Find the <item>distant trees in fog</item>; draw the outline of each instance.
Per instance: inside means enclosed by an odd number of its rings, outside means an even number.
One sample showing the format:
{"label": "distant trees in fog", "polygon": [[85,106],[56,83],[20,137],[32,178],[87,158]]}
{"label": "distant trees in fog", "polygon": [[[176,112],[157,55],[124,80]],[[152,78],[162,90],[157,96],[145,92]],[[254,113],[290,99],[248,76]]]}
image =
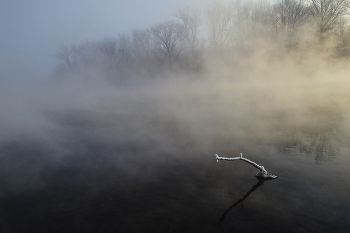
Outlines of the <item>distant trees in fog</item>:
{"label": "distant trees in fog", "polygon": [[199,27],[201,26],[201,14],[199,10],[193,9],[187,7],[185,8],[179,8],[174,14],[174,16],[181,20],[182,26],[181,26],[183,31],[182,35],[184,46],[185,44],[184,49],[187,56],[192,56],[190,57],[194,58],[199,55],[199,52],[201,44],[199,37],[199,33],[200,31]]}
{"label": "distant trees in fog", "polygon": [[307,22],[310,16],[311,8],[306,5],[306,0],[282,0],[275,3],[272,7],[272,22],[276,29],[277,30],[288,30],[293,31]]}
{"label": "distant trees in fog", "polygon": [[232,31],[233,22],[234,16],[233,4],[224,4],[220,1],[216,1],[209,6],[206,13],[207,19],[207,26],[209,30],[208,40],[210,45],[216,49],[220,50],[224,48],[227,44],[230,38],[229,38]]}
{"label": "distant trees in fog", "polygon": [[[262,1],[245,1],[235,0],[227,4],[220,1],[216,1],[208,5],[204,14],[198,10],[187,7],[178,9],[173,15],[176,19],[158,23],[145,29],[135,29],[129,34],[121,34],[116,38],[106,38],[100,41],[88,42],[70,46],[63,45],[59,47],[55,55],[66,66],[66,70],[82,67],[103,67],[107,69],[115,70],[128,76],[136,75],[153,75],[162,70],[175,68],[187,71],[196,71],[201,65],[202,57],[211,55],[220,56],[223,51],[227,53],[237,53],[243,49],[255,47],[257,39],[274,44],[278,44],[281,48],[299,50],[304,38],[313,38],[311,42],[321,47],[328,39],[332,40],[336,55],[348,55],[348,48],[350,44],[350,34],[348,22],[349,0],[277,0],[272,2]],[[206,36],[202,31],[206,31]]]}
{"label": "distant trees in fog", "polygon": [[167,22],[162,22],[150,27],[150,31],[154,37],[156,41],[157,48],[156,52],[160,52],[165,57],[167,62],[170,64],[176,61],[183,49],[182,45],[184,38],[184,27],[182,24],[175,21],[165,21]]}
{"label": "distant trees in fog", "polygon": [[311,15],[314,20],[319,33],[323,40],[324,34],[330,31],[335,30],[342,30],[344,26],[347,26],[347,19],[350,5],[348,0],[310,0],[310,11]]}
{"label": "distant trees in fog", "polygon": [[74,52],[73,45],[71,49],[67,46],[62,44],[56,52],[55,57],[59,59],[59,60],[63,62],[70,68],[72,65],[72,61],[74,54]]}

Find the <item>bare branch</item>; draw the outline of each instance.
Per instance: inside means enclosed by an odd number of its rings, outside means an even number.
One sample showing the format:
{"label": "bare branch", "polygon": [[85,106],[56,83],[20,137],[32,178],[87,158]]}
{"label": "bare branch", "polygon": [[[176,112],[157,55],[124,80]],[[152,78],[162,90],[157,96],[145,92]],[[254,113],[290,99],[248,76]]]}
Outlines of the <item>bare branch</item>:
{"label": "bare branch", "polygon": [[259,171],[256,175],[257,178],[260,179],[273,179],[278,178],[278,177],[269,173],[265,170],[264,166],[261,166],[250,160],[242,157],[242,153],[241,152],[239,157],[228,158],[224,157],[220,157],[216,154],[215,154],[217,162],[219,161],[217,160],[226,160],[231,161],[238,160],[242,160],[252,165],[258,169]]}

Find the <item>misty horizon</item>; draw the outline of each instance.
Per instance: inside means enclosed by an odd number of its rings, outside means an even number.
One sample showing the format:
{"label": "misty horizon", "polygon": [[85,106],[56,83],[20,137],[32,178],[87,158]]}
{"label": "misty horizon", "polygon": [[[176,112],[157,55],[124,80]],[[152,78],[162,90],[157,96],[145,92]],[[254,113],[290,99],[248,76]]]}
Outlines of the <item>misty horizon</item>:
{"label": "misty horizon", "polygon": [[[15,57],[1,57],[5,68],[1,70],[0,115],[0,197],[10,214],[6,218],[13,222],[17,221],[15,216],[23,210],[18,203],[36,203],[44,213],[61,216],[45,227],[55,229],[64,220],[68,227],[79,225],[79,219],[86,208],[92,219],[119,219],[123,230],[136,228],[141,232],[148,221],[158,223],[158,217],[168,214],[167,209],[193,214],[196,208],[201,212],[191,226],[185,220],[186,214],[170,214],[173,218],[157,229],[165,229],[175,223],[178,229],[198,229],[206,223],[215,231],[218,226],[206,219],[214,213],[229,223],[234,211],[228,212],[247,196],[259,208],[273,209],[277,215],[295,207],[280,198],[293,188],[305,205],[313,207],[318,221],[323,212],[313,206],[313,197],[325,205],[321,196],[314,197],[317,189],[320,193],[332,190],[320,190],[326,182],[336,189],[335,198],[346,196],[347,188],[340,192],[332,178],[339,176],[342,182],[346,181],[345,171],[350,139],[350,85],[349,78],[350,32],[348,14],[349,0],[330,0],[238,1],[209,1],[199,6],[197,1],[172,10],[166,19],[141,28],[127,30],[123,33],[87,37],[77,41],[55,44],[55,52],[50,59],[55,59],[55,66],[46,73],[35,69],[36,57],[20,65]],[[280,177],[276,183],[269,182],[259,189],[248,178],[252,171],[240,164],[216,164],[215,153],[225,157],[234,157],[242,153]],[[34,223],[26,214],[21,214],[24,225],[41,226],[40,210]],[[278,206],[268,205],[266,186],[277,192],[272,195]],[[320,2],[328,4],[329,9],[336,10],[318,13]],[[141,218],[140,225],[133,225],[133,213]],[[4,223],[9,231],[25,228]],[[336,209],[332,201],[326,205],[334,214]],[[346,201],[339,199],[345,203],[339,213],[347,212]],[[87,222],[99,229],[100,222]],[[43,197],[43,201],[33,201],[37,195]],[[293,215],[287,223],[300,219]],[[232,223],[231,230],[243,226]],[[64,216],[67,210],[71,214],[68,221]],[[322,229],[331,229],[337,221]],[[187,212],[187,208],[193,204],[193,210]],[[100,208],[100,203],[105,203],[107,207]],[[282,227],[276,223],[276,232]],[[178,2],[169,5],[178,7]]]}
{"label": "misty horizon", "polygon": [[[347,29],[345,24],[338,25],[335,19],[331,28],[320,32],[318,21],[307,3],[303,1],[297,1],[269,3],[232,1],[231,3],[219,2],[208,4],[204,12],[195,8],[185,7],[176,9],[173,14],[174,20],[161,22],[144,29],[136,29],[128,34],[121,34],[116,38],[110,37],[96,42],[84,42],[74,45],[63,45],[58,48],[55,56],[59,62],[49,77],[36,79],[31,82],[12,84],[11,89],[3,90],[3,107],[9,107],[2,118],[2,126],[8,133],[1,135],[4,139],[27,134],[34,138],[37,130],[45,138],[46,131],[57,128],[56,123],[48,115],[57,113],[61,115],[65,112],[74,110],[90,112],[94,115],[103,114],[122,114],[136,116],[145,114],[145,119],[172,120],[188,130],[190,134],[209,135],[222,134],[227,136],[256,134],[258,138],[263,137],[264,132],[273,132],[279,127],[317,127],[317,120],[310,117],[323,118],[332,113],[338,116],[337,128],[349,129],[346,93],[348,86],[347,76],[348,72],[346,47]],[[287,15],[295,11],[295,5],[302,9],[298,13],[299,18],[291,20]],[[205,130],[203,125],[214,125],[215,130]],[[207,27],[208,34],[203,38],[203,27]],[[280,13],[281,8],[290,10],[284,10],[285,18]]]}

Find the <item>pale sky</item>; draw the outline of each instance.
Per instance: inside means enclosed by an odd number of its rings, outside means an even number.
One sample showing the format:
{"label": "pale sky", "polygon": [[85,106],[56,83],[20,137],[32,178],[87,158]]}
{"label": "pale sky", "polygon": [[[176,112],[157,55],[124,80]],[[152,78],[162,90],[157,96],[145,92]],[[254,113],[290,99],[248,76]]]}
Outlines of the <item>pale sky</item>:
{"label": "pale sky", "polygon": [[0,79],[28,75],[39,75],[51,71],[57,62],[52,56],[57,48],[62,44],[75,44],[86,41],[101,40],[106,37],[114,37],[121,33],[127,33],[134,29],[143,29],[155,23],[174,18],[170,15],[180,7],[191,6],[202,8],[211,0],[90,0],[0,0]]}

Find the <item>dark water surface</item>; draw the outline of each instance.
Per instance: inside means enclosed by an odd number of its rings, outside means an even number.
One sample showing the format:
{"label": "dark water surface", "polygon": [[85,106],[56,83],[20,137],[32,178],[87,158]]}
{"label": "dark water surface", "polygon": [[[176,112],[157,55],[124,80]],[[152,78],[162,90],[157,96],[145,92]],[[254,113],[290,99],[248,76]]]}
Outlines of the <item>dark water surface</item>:
{"label": "dark water surface", "polygon": [[[350,228],[349,214],[350,210],[350,179],[348,169],[350,163],[349,148],[339,147],[335,156],[329,153],[306,153],[301,146],[271,145],[248,146],[232,145],[224,150],[216,148],[204,151],[191,150],[191,146],[177,150],[183,156],[177,157],[170,153],[152,150],[153,144],[136,147],[131,144],[107,149],[95,142],[89,146],[89,156],[82,157],[78,154],[67,159],[52,163],[43,159],[51,151],[34,144],[8,144],[1,149],[1,163],[6,165],[1,169],[0,192],[0,232],[237,232],[348,232]],[[239,152],[243,152],[243,156],[265,167],[270,172],[280,177],[278,179],[259,182],[254,176],[257,170],[248,164],[240,161],[222,161],[216,162],[214,154],[229,157],[237,157]]]}

